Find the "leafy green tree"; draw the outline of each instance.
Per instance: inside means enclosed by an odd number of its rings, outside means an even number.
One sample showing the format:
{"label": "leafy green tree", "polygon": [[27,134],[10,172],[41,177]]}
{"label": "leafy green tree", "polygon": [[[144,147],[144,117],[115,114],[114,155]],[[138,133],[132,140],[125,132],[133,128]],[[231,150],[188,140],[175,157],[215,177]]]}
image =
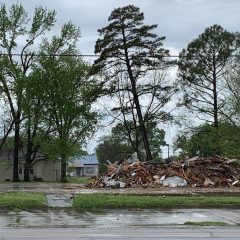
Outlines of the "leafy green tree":
{"label": "leafy green tree", "polygon": [[[77,48],[77,43],[80,36],[80,30],[70,22],[62,26],[61,36],[54,36],[51,41],[45,39],[41,47],[41,55],[38,68],[41,76],[40,81],[43,81],[45,85],[45,96],[47,104],[45,107],[50,121],[48,124],[53,126],[54,131],[51,135],[54,140],[54,144],[58,150],[54,152],[61,161],[61,181],[66,182],[66,168],[68,159],[72,154],[76,144],[80,145],[84,143],[87,137],[88,137],[94,132],[97,121],[97,113],[91,109],[92,104],[96,99],[98,97],[96,88],[97,84],[95,79],[88,77],[89,66],[79,57],[77,57],[78,53]],[[44,57],[49,54],[48,58]]]}
{"label": "leafy green tree", "polygon": [[1,109],[3,113],[0,120],[0,134],[1,132],[0,140],[0,152],[3,148],[9,136],[12,131],[14,125],[14,121],[12,120],[11,113],[9,113],[9,111],[3,107]]}
{"label": "leafy green tree", "polygon": [[30,169],[32,169],[34,164],[35,164],[40,160],[48,160],[47,154],[44,151],[43,146],[45,146],[46,142],[49,142],[50,133],[54,130],[50,120],[51,118],[50,114],[45,110],[47,110],[45,106],[48,104],[47,100],[45,96],[46,89],[46,85],[44,81],[39,81],[41,78],[40,71],[34,66],[26,81],[26,89],[25,89],[22,107],[24,120],[22,122],[22,137],[24,144],[24,155],[25,159],[24,174],[24,181],[30,181]]}
{"label": "leafy green tree", "polygon": [[[143,111],[144,107],[140,100],[141,96],[143,97],[146,92],[155,92],[155,88],[150,83],[141,88],[139,88],[144,81],[142,80],[152,71],[166,68],[167,64],[163,60],[163,56],[168,56],[168,51],[162,47],[162,41],[166,38],[162,37],[158,37],[153,31],[158,25],[143,25],[144,16],[138,7],[131,5],[114,9],[108,19],[110,25],[98,30],[100,37],[97,41],[95,47],[95,53],[99,53],[100,57],[94,62],[93,72],[103,71],[107,78],[107,81],[110,93],[124,92],[128,95],[127,106],[120,105],[120,113],[124,115],[125,111],[131,107],[130,111],[132,115],[132,119],[129,121],[136,121],[136,125],[139,125],[140,132],[146,154],[146,159],[151,160],[152,156],[146,124],[147,115],[144,116]],[[124,79],[124,84],[119,83],[119,79]],[[154,94],[151,96],[158,96]]]}
{"label": "leafy green tree", "polygon": [[[0,71],[0,90],[8,105],[14,122],[14,153],[13,176],[13,181],[19,181],[18,170],[18,158],[20,134],[20,129],[22,118],[22,112],[23,94],[25,90],[26,80],[31,69],[31,67],[35,59],[34,55],[35,51],[34,48],[38,45],[34,43],[46,32],[49,31],[54,24],[55,20],[55,11],[49,11],[41,7],[36,7],[32,18],[29,18],[27,13],[21,4],[13,4],[8,10],[5,4],[0,5],[0,42],[1,50],[4,54],[0,59],[1,70]],[[15,51],[20,52],[20,57],[14,56]],[[22,44],[18,44],[20,39]]]}
{"label": "leafy green tree", "polygon": [[240,128],[234,125],[227,122],[219,122],[219,129],[216,129],[213,124],[204,124],[197,127],[190,132],[185,133],[178,135],[178,136],[174,144],[175,146],[175,150],[180,150],[180,156],[187,156],[192,157],[197,155],[200,156],[207,157],[215,155],[216,143],[215,139],[218,137],[220,138],[220,150],[219,154],[231,158],[240,158],[240,153],[239,149],[240,143],[239,139],[240,135]]}
{"label": "leafy green tree", "polygon": [[[127,122],[128,126],[127,129],[124,123],[119,123],[114,127],[112,129],[112,133],[111,137],[114,142],[118,142],[122,144],[126,144],[132,147],[131,148],[132,153],[136,151],[135,147],[138,143],[139,154],[137,155],[141,157],[140,159],[145,159],[143,155],[146,154],[140,150],[144,148],[141,139],[138,134],[135,133],[140,131],[140,129],[135,129],[135,125],[131,122]],[[157,161],[161,160],[161,152],[162,154],[161,146],[163,146],[167,143],[164,141],[165,135],[165,131],[157,127],[157,124],[152,122],[151,124],[146,125],[148,133],[150,147],[152,151],[153,160]],[[131,135],[129,139],[129,134]]]}
{"label": "leafy green tree", "polygon": [[220,111],[224,105],[224,101],[223,96],[220,90],[223,85],[224,74],[225,74],[229,71],[228,64],[233,54],[238,49],[238,38],[236,34],[228,32],[218,25],[213,25],[205,30],[200,36],[187,45],[187,49],[183,49],[180,55],[178,64],[179,70],[178,74],[179,76],[179,82],[184,94],[183,101],[184,105],[197,113],[200,118],[203,113],[207,118],[207,120],[213,122],[215,127],[218,128],[219,122],[219,115]]}
{"label": "leafy green tree", "polygon": [[100,172],[102,172],[106,170],[105,164],[107,164],[107,160],[108,160],[113,163],[116,161],[120,161],[132,154],[132,149],[130,145],[126,143],[116,141],[116,140],[111,137],[113,136],[106,136],[102,138],[100,142],[96,148],[96,154],[99,160],[100,164]]}
{"label": "leafy green tree", "polygon": [[[132,145],[132,144],[129,140],[127,129],[125,127],[123,123],[119,123],[114,127],[112,128],[111,135],[103,137],[100,142],[96,149],[96,153],[101,164],[102,165],[106,163],[106,160],[110,160],[111,162],[120,161],[124,159],[129,157],[129,155],[133,154],[135,150]],[[148,131],[150,139],[150,146],[153,151],[153,156],[155,161],[161,161],[161,146],[166,145],[164,140],[165,134],[164,130],[158,129],[156,125],[154,125],[150,129],[148,125]],[[146,154],[142,151],[143,152],[139,152],[140,156]],[[134,132],[131,138],[134,142]],[[143,147],[141,144],[140,148]]]}

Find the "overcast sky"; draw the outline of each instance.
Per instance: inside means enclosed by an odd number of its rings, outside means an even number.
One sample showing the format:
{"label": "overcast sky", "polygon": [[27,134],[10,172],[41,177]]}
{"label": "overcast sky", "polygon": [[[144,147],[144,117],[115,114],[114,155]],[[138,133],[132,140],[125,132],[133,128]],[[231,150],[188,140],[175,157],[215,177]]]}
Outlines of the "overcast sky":
{"label": "overcast sky", "polygon": [[[61,25],[70,20],[75,24],[81,28],[82,36],[79,47],[82,54],[93,54],[95,42],[98,38],[97,29],[107,26],[107,19],[113,9],[119,7],[131,4],[138,6],[145,16],[145,23],[150,24],[158,24],[157,32],[159,36],[166,36],[164,44],[165,48],[169,49],[171,54],[178,54],[184,48],[206,28],[214,24],[219,24],[229,31],[235,32],[240,30],[240,0],[17,0],[23,5],[30,15],[33,11],[35,6],[41,5],[49,9],[57,11],[57,22],[54,28],[54,32],[59,32]],[[166,128],[169,142],[175,132],[174,128]],[[18,2],[13,0],[0,0],[0,2],[9,5]]]}
{"label": "overcast sky", "polygon": [[[122,6],[133,4],[139,7],[145,14],[145,22],[149,24],[158,24],[158,32],[159,36],[166,36],[165,47],[169,49],[172,54],[176,54],[192,40],[198,36],[207,27],[214,24],[219,24],[230,31],[240,31],[240,16],[239,12],[240,6],[240,0],[18,0],[25,8],[29,13],[33,12],[35,5],[41,5],[49,9],[56,9],[58,22],[57,20],[55,30],[58,30],[63,23],[70,20],[81,28],[82,36],[80,44],[80,51],[84,54],[93,54],[95,42],[98,36],[97,29],[106,26],[108,17],[113,9]],[[9,5],[18,2],[13,0],[0,1]]]}

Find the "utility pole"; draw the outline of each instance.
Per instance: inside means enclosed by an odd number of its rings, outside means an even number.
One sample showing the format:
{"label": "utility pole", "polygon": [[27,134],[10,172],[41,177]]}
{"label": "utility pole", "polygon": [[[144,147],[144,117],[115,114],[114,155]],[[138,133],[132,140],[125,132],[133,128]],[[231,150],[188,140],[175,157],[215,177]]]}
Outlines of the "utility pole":
{"label": "utility pole", "polygon": [[168,148],[168,161],[170,157],[169,144],[165,144]]}

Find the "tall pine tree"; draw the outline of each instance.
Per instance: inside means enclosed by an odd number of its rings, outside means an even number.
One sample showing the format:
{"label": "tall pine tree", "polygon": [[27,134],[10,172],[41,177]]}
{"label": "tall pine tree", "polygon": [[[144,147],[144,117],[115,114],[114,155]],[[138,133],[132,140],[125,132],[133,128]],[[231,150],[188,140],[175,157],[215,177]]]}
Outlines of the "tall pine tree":
{"label": "tall pine tree", "polygon": [[[162,47],[162,42],[166,37],[159,37],[152,31],[156,29],[157,25],[143,25],[144,15],[137,6],[129,5],[127,6],[118,8],[113,10],[113,11],[108,19],[110,25],[98,30],[100,37],[97,41],[95,47],[95,52],[101,55],[95,62],[93,68],[94,72],[105,71],[111,84],[116,88],[119,85],[113,81],[117,81],[116,75],[120,74],[129,82],[125,85],[133,100],[133,106],[136,112],[146,154],[146,160],[152,160],[152,155],[149,143],[148,135],[140,100],[140,94],[138,90],[138,82],[152,70],[161,69],[165,68],[166,64],[163,60],[163,56],[168,56],[168,51]],[[120,91],[122,89],[116,89]]]}

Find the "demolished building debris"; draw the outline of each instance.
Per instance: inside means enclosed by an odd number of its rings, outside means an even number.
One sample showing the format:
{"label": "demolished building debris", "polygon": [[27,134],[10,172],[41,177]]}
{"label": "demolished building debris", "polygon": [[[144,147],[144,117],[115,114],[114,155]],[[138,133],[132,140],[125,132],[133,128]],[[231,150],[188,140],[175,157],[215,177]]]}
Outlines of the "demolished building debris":
{"label": "demolished building debris", "polygon": [[115,188],[124,187],[157,187],[161,186],[180,187],[188,186],[195,187],[235,187],[240,186],[240,164],[237,160],[224,158],[225,157],[216,156],[208,158],[196,157],[172,162],[167,164],[161,163],[158,164],[154,163],[135,161],[131,163],[127,160],[108,164],[106,172],[100,175],[85,186],[89,188],[98,188],[111,187]]}

